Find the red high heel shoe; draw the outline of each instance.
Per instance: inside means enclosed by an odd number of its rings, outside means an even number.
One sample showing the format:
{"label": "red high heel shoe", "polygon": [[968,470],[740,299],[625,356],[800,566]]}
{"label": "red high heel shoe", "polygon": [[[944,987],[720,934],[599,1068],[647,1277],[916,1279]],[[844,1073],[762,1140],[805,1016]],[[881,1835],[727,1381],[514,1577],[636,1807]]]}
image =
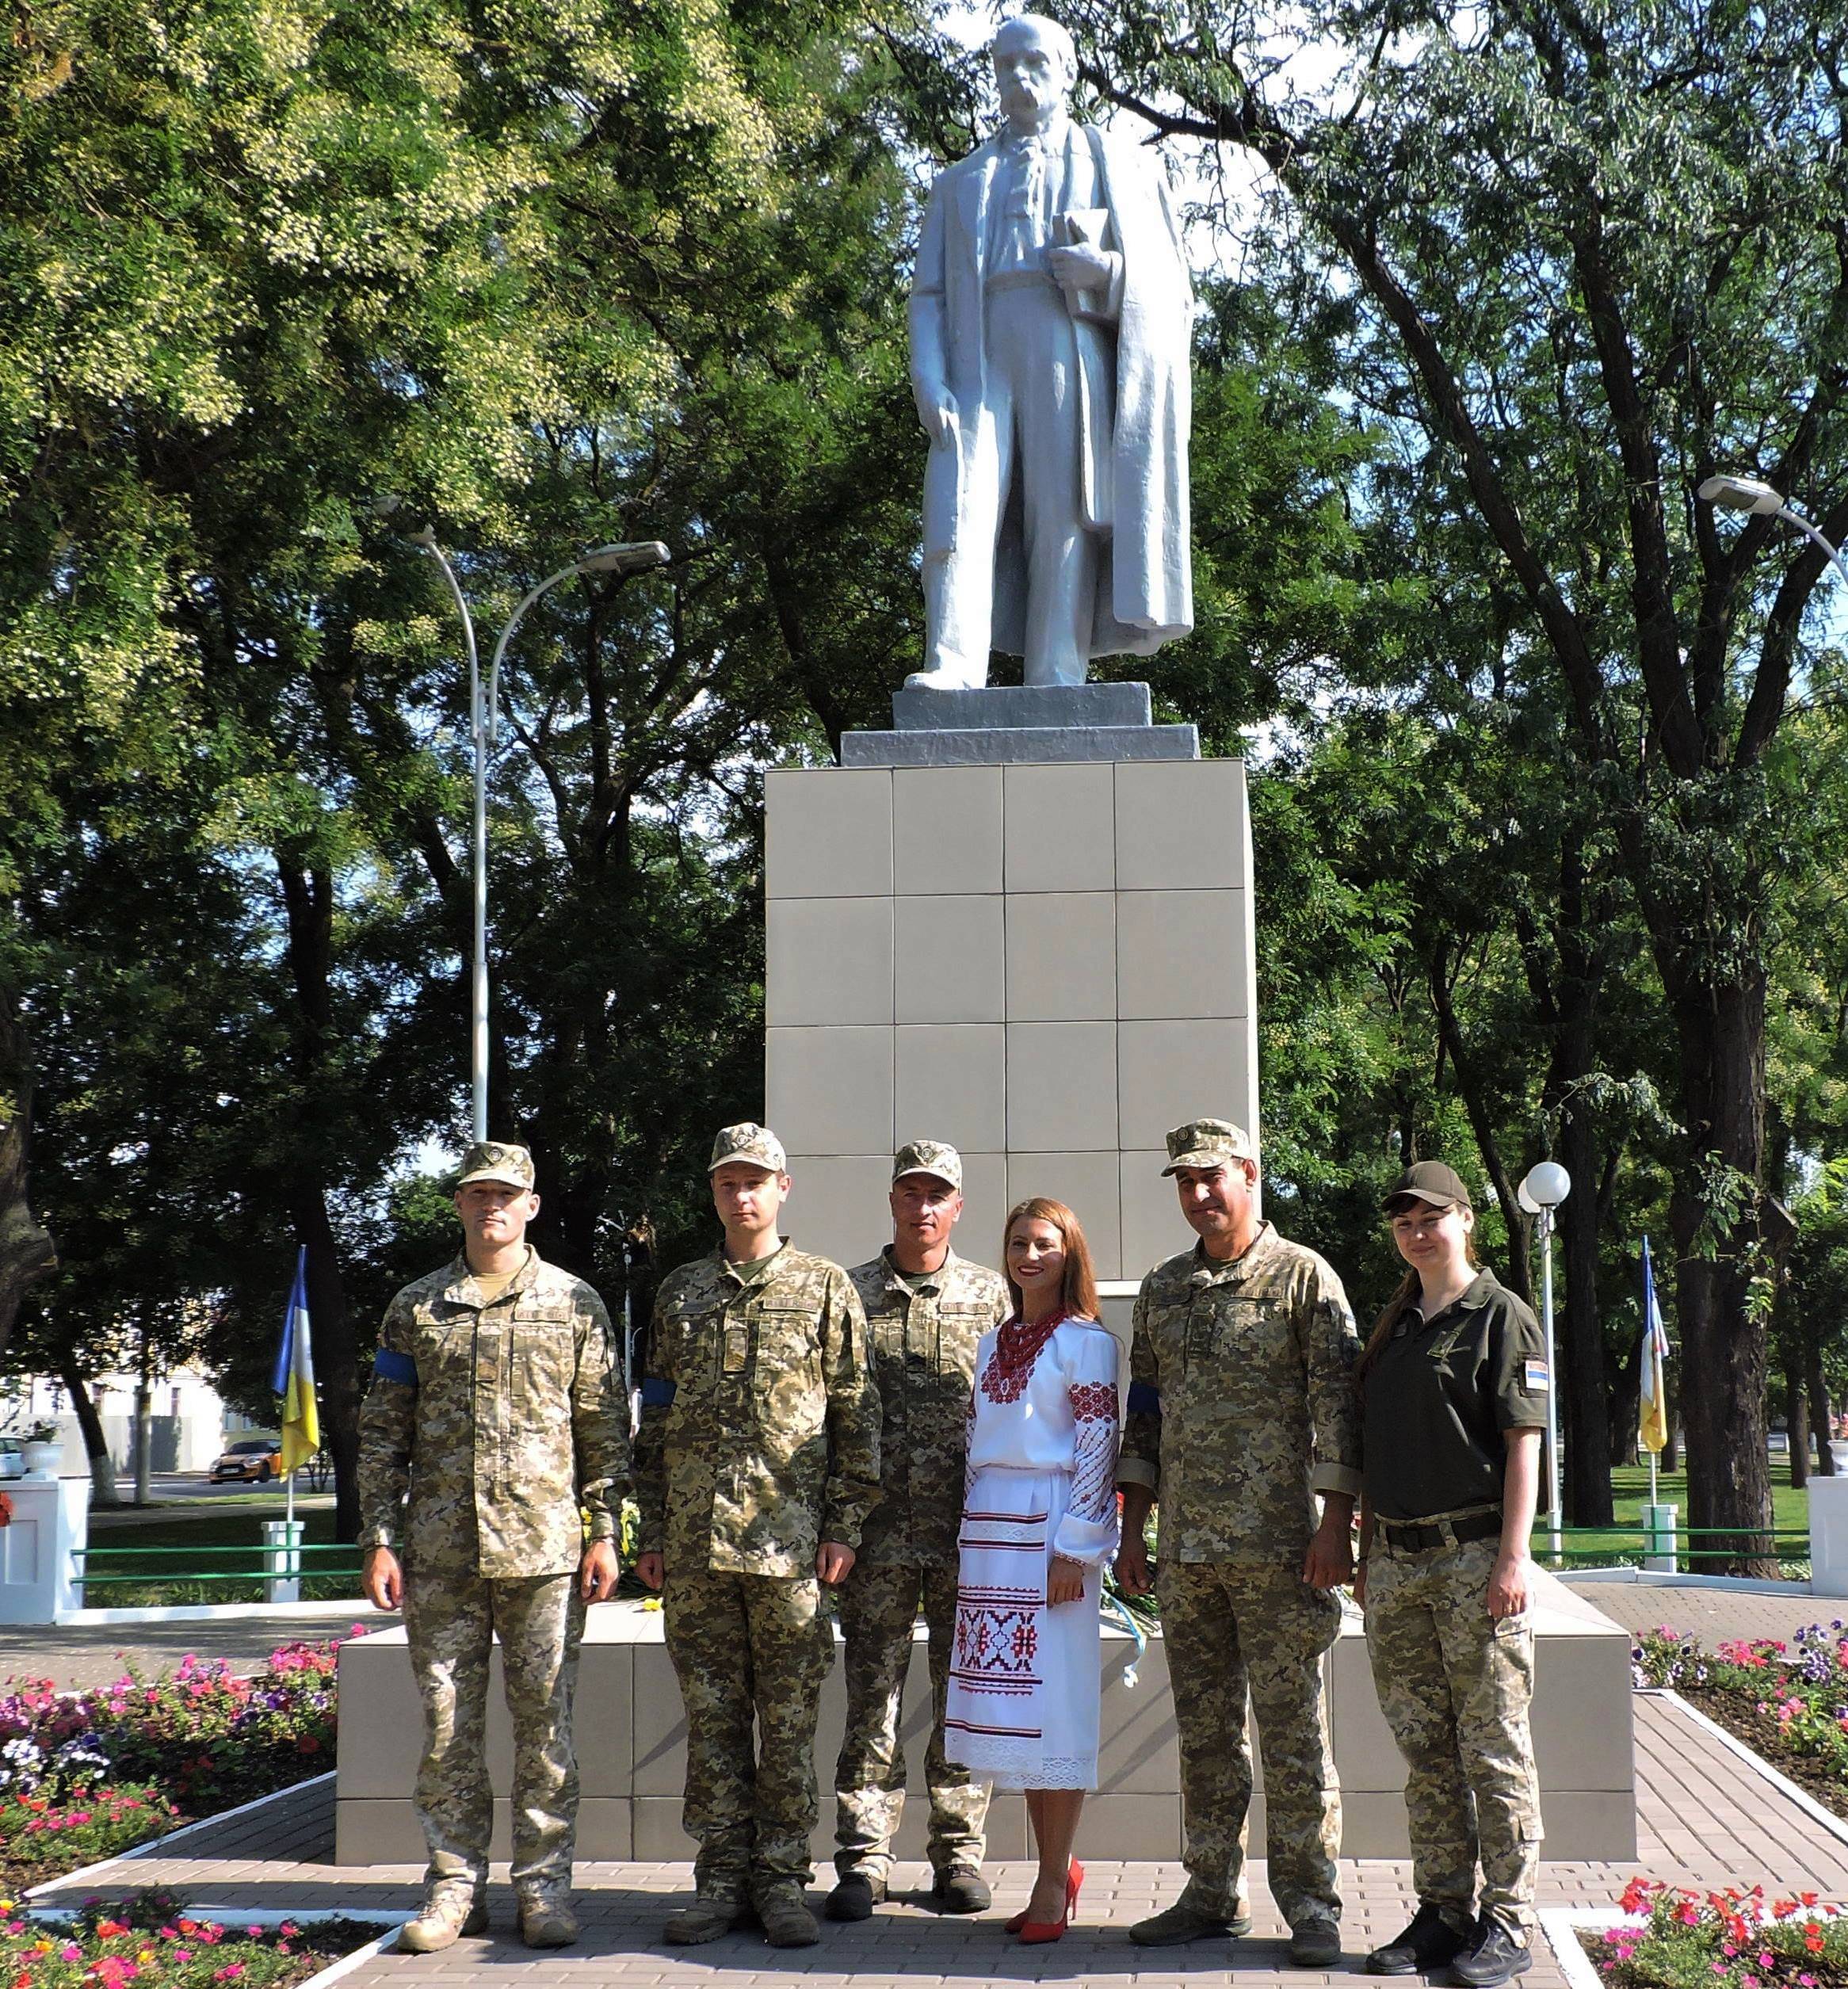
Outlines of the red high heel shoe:
{"label": "red high heel shoe", "polygon": [[1030,1922],[1022,1913],[1017,1928],[1012,1921],[1009,1924],[1022,1945],[1046,1944],[1060,1941],[1066,1932],[1075,1909],[1084,1876],[1084,1868],[1075,1860],[1068,1862],[1063,1914],[1059,1922],[1043,1923]]}

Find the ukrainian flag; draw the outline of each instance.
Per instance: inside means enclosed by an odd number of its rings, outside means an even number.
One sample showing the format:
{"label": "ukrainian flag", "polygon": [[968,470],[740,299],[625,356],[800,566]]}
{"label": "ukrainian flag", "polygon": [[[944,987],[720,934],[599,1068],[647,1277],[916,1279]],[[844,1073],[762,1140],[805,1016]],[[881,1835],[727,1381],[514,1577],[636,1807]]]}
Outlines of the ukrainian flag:
{"label": "ukrainian flag", "polygon": [[1665,1362],[1670,1351],[1655,1288],[1649,1244],[1646,1236],[1643,1240],[1642,1258],[1644,1284],[1644,1336],[1641,1353],[1640,1441],[1650,1453],[1659,1453],[1667,1445],[1668,1422]]}
{"label": "ukrainian flag", "polygon": [[273,1391],[284,1399],[281,1420],[281,1471],[285,1476],[313,1456],[321,1445],[312,1364],[311,1328],[305,1281],[306,1249],[299,1249],[297,1266],[283,1326],[282,1337],[273,1380]]}

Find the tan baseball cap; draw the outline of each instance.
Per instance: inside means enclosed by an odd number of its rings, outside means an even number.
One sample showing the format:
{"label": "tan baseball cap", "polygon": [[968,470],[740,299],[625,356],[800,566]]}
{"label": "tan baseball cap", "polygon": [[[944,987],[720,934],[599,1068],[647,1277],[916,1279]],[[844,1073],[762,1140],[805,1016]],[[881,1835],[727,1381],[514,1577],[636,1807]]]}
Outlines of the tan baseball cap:
{"label": "tan baseball cap", "polygon": [[708,1166],[708,1174],[730,1162],[752,1165],[778,1174],[787,1172],[787,1156],[782,1143],[770,1130],[751,1122],[743,1122],[722,1128],[715,1139]]}
{"label": "tan baseball cap", "polygon": [[1223,1166],[1233,1161],[1258,1158],[1254,1144],[1243,1128],[1225,1120],[1208,1118],[1189,1122],[1174,1129],[1165,1136],[1170,1163],[1162,1172],[1169,1177],[1182,1168],[1208,1169]]}
{"label": "tan baseball cap", "polygon": [[493,1182],[531,1192],[536,1178],[530,1151],[522,1145],[494,1142],[481,1142],[471,1146],[464,1155],[460,1172],[455,1185],[457,1190],[475,1182]]}
{"label": "tan baseball cap", "polygon": [[958,1151],[946,1143],[929,1140],[918,1140],[906,1143],[895,1155],[892,1180],[894,1185],[907,1175],[922,1174],[937,1178],[960,1193],[963,1185],[963,1165]]}

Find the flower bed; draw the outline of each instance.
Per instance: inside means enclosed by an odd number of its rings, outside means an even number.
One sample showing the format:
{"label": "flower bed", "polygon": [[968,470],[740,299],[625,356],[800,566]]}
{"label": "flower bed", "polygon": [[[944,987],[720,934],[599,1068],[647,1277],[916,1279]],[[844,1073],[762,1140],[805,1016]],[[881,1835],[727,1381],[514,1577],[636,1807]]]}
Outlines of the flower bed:
{"label": "flower bed", "polygon": [[89,1900],[67,1927],[29,1919],[10,1900],[0,1899],[0,1974],[13,1989],[289,1989],[380,1933],[377,1924],[345,1919],[244,1927],[193,1918],[172,1893],[149,1889],[111,1902]]}
{"label": "flower bed", "polygon": [[1587,1957],[1611,1989],[1848,1989],[1848,1921],[1838,1907],[1821,1903],[1814,1892],[1767,1902],[1761,1888],[1704,1893],[1638,1878],[1627,1889],[1620,1903],[1640,1923],[1579,1939]]}
{"label": "flower bed", "polygon": [[1670,1686],[1747,1743],[1833,1813],[1848,1819],[1848,1635],[1838,1620],[1800,1629],[1789,1642],[1770,1640],[1724,1641],[1709,1653],[1690,1636],[1664,1626],[1646,1633],[1632,1654],[1638,1684]]}
{"label": "flower bed", "polygon": [[140,1841],[299,1782],[333,1766],[335,1735],[337,1639],[319,1645],[294,1644],[275,1651],[256,1673],[234,1676],[228,1663],[185,1657],[176,1670],[151,1681],[129,1673],[109,1687],[62,1694],[48,1682],[31,1682],[0,1700],[0,1883],[11,1893],[127,1849]]}

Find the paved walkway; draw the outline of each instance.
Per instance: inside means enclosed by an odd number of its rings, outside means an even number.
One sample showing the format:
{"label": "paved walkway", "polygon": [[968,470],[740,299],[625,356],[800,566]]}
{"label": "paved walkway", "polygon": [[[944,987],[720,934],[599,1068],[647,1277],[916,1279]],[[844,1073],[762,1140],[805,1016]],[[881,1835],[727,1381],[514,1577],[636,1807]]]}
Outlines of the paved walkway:
{"label": "paved walkway", "polygon": [[1766,1584],[1762,1589],[1735,1589],[1629,1582],[1568,1581],[1567,1584],[1609,1617],[1636,1634],[1663,1624],[1693,1632],[1710,1649],[1720,1639],[1789,1639],[1796,1628],[1848,1617],[1848,1598],[1813,1597],[1806,1590]]}
{"label": "paved walkway", "polygon": [[[1243,1989],[1308,1989],[1359,1982],[1359,1957],[1403,1926],[1411,1913],[1409,1867],[1403,1861],[1342,1861],[1348,1966],[1323,1975],[1289,1969],[1282,1961],[1282,1925],[1263,1888],[1262,1862],[1254,1865],[1258,1929],[1247,1941],[1163,1951],[1140,1950],[1124,1939],[1124,1926],[1174,1898],[1183,1876],[1171,1864],[1098,1863],[1089,1869],[1076,1930],[1059,1945],[1023,1949],[1002,1935],[998,1921],[1024,1902],[1031,1873],[1024,1862],[991,1867],[997,1908],[977,1920],[945,1918],[895,1900],[861,1926],[828,1929],[819,1948],[778,1954],[745,1932],[694,1951],[661,1946],[659,1930],[673,1897],[691,1885],[686,1864],[595,1863],[578,1867],[578,1896],[586,1937],[574,1951],[532,1955],[512,1937],[512,1901],[502,1883],[494,1889],[495,1934],[430,1957],[384,1954],[349,1976],[349,1989],[470,1989],[512,1981],[525,1989],[647,1989],[711,1983],[719,1989],[792,1989],[853,1981],[858,1989],[1040,1981],[1170,1989],[1208,1978]],[[1644,1693],[1636,1699],[1640,1852],[1636,1865],[1562,1863],[1542,1865],[1542,1906],[1609,1907],[1633,1873],[1702,1884],[1763,1882],[1773,1893],[1813,1888],[1831,1899],[1848,1899],[1848,1846],[1663,1697]],[[165,1857],[124,1860],[51,1895],[74,1897],[150,1884],[175,1886],[195,1905],[405,1910],[418,1899],[419,1873],[411,1868],[333,1866],[333,1783],[330,1777],[248,1815],[205,1827]],[[1564,1989],[1564,1974],[1544,1946],[1526,1981],[1532,1989]],[[924,1884],[924,1868],[904,1865],[896,1874],[901,1887]]]}
{"label": "paved walkway", "polygon": [[173,1669],[189,1651],[207,1658],[226,1658],[241,1670],[253,1668],[277,1647],[300,1641],[315,1643],[346,1635],[354,1623],[364,1622],[369,1633],[397,1625],[398,1616],[380,1614],[357,1598],[349,1609],[270,1614],[232,1613],[214,1620],[33,1627],[8,1625],[0,1629],[0,1682],[48,1679],[63,1689],[110,1684],[129,1668],[143,1674]]}

